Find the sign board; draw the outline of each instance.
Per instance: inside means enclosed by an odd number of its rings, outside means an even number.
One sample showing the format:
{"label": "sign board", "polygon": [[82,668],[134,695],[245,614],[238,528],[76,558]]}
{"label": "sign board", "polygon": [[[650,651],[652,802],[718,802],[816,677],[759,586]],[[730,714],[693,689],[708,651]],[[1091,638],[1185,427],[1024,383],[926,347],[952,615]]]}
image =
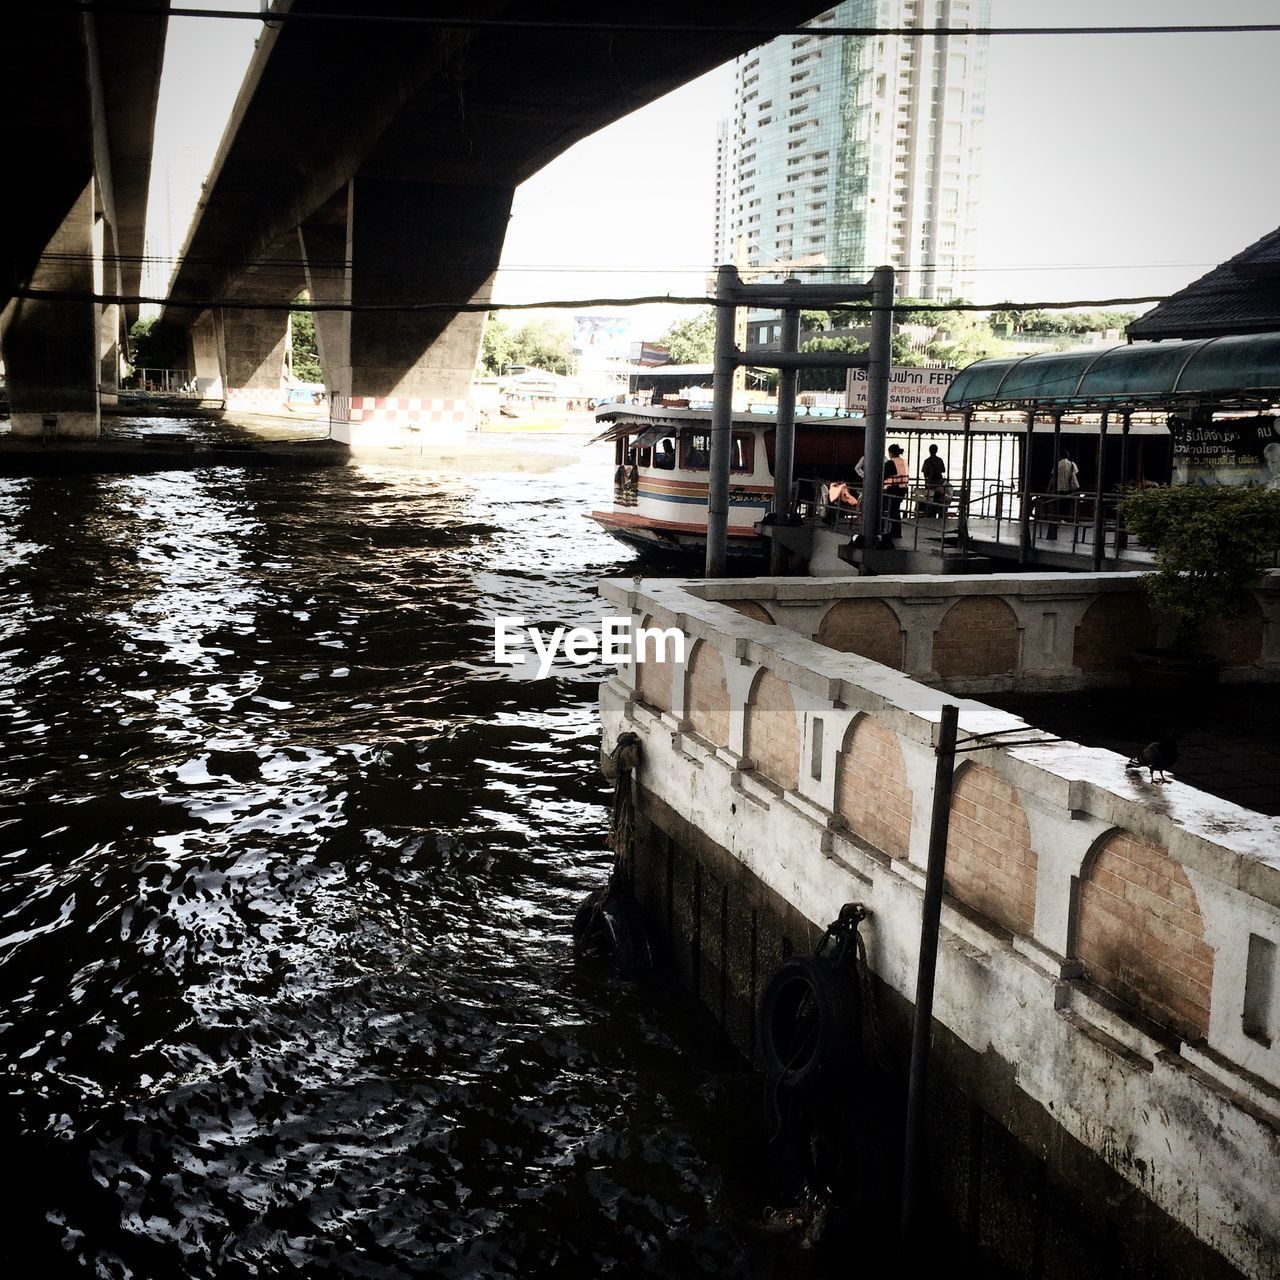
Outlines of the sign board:
{"label": "sign board", "polygon": [[629,342],[632,322],[630,317],[585,313],[572,316],[572,342],[575,352],[584,355],[597,354],[609,359],[625,359]]}
{"label": "sign board", "polygon": [[1280,423],[1273,415],[1219,420],[1195,425],[1179,418],[1172,418],[1169,424],[1174,444],[1174,483],[1181,483],[1280,488]]}
{"label": "sign board", "polygon": [[[943,412],[943,398],[957,371],[950,369],[892,366],[889,391],[889,416],[904,414],[939,415]],[[860,368],[848,370],[846,386],[846,407],[853,412],[865,412],[867,405],[867,370]]]}

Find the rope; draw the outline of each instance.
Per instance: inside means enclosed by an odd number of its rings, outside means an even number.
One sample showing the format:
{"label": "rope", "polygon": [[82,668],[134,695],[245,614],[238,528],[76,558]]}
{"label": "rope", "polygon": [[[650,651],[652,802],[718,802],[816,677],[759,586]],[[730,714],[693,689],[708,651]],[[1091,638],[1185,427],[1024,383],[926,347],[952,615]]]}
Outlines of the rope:
{"label": "rope", "polygon": [[636,733],[628,731],[620,734],[613,749],[606,758],[603,767],[606,778],[614,781],[614,794],[610,822],[610,844],[615,854],[615,876],[620,872],[628,875],[633,864],[636,808],[635,797],[635,780],[640,766],[640,739]]}

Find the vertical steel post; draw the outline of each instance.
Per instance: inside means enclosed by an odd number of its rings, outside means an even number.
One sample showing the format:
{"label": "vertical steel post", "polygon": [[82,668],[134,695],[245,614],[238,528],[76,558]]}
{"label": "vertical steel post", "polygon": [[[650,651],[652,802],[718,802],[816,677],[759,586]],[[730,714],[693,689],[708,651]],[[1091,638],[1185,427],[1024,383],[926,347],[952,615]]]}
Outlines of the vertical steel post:
{"label": "vertical steel post", "polygon": [[927,1094],[928,1060],[941,909],[945,883],[945,863],[952,793],[959,708],[952,703],[941,708],[925,888],[923,896],[916,991],[909,1076],[901,1212],[901,1240],[904,1256],[918,1237],[918,1217],[924,1180],[923,1158]]}
{"label": "vertical steel post", "polygon": [[[775,527],[785,522],[791,511],[791,494],[794,466],[795,407],[799,370],[779,370],[776,420],[773,506]],[[795,353],[799,346],[800,310],[797,306],[785,308],[782,313],[781,334],[781,353]],[[776,536],[770,539],[770,573],[777,576],[783,573],[787,557],[786,549]],[[799,287],[800,281],[792,276],[784,283]]]}
{"label": "vertical steel post", "polygon": [[1031,485],[1031,449],[1036,413],[1034,406],[1027,410],[1026,431],[1021,458],[1019,564],[1024,566],[1030,563],[1032,558]]}
{"label": "vertical steel post", "polygon": [[[1122,493],[1128,482],[1127,474],[1129,437],[1131,426],[1132,410],[1125,409],[1122,416],[1122,430],[1119,473],[1119,488]],[[1116,557],[1128,543],[1119,507],[1117,507],[1114,546]]]}
{"label": "vertical steel post", "polygon": [[1096,572],[1102,569],[1104,553],[1105,520],[1103,506],[1105,451],[1108,422],[1108,411],[1103,411],[1101,415],[1097,451],[1094,503],[1092,562],[1092,569]]}
{"label": "vertical steel post", "polygon": [[732,416],[733,379],[737,353],[734,341],[734,326],[736,311],[736,295],[739,279],[736,267],[726,263],[718,268],[716,293],[717,305],[709,470],[707,541],[705,577],[711,578],[725,577],[727,552],[728,502]]}
{"label": "vertical steel post", "polygon": [[894,269],[883,265],[872,272],[872,301],[871,338],[867,369],[868,382],[864,440],[864,483],[861,509],[864,544],[863,565],[873,568],[872,548],[879,544],[882,536],[881,519],[884,492],[883,475],[886,456],[885,440],[888,411],[888,392],[891,367],[892,309],[894,298]]}

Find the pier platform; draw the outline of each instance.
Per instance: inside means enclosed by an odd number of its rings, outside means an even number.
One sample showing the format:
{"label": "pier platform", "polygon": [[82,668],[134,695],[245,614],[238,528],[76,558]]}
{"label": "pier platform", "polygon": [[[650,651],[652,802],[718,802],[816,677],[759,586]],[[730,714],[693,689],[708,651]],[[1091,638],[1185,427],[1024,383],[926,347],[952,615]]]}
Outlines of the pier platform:
{"label": "pier platform", "polygon": [[[1275,1278],[1280,1230],[1280,819],[1176,779],[1165,786],[1126,766],[1127,753],[1071,740],[985,701],[987,695],[1069,696],[1121,687],[1128,650],[1161,637],[1136,580],[1120,574],[605,582],[600,589],[614,612],[685,637],[682,661],[630,663],[600,689],[605,749],[624,732],[637,734],[636,837],[628,874],[654,934],[674,967],[748,1058],[759,1061],[762,993],[782,960],[811,950],[846,903],[862,904],[871,994],[883,1025],[891,1078],[883,1090],[847,1099],[866,1142],[881,1143],[880,1177],[893,1179],[902,1105],[943,704],[959,706],[960,753],[952,777],[927,1109],[930,1221],[957,1240],[974,1275]],[[1213,634],[1231,692],[1280,678],[1280,575],[1271,574],[1256,593],[1256,613]],[[883,1214],[883,1189],[859,1187],[858,1201]]]}

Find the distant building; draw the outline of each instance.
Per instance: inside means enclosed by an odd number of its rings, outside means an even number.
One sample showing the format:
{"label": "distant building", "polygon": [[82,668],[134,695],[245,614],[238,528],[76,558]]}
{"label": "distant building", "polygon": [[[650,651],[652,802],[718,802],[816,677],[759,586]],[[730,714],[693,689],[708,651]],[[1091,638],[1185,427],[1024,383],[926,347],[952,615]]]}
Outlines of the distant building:
{"label": "distant building", "polygon": [[[898,269],[898,294],[944,300],[972,293],[988,37],[824,37],[808,34],[780,38],[737,59],[733,116],[721,129],[717,144],[716,262],[742,262],[814,280],[830,278],[830,271],[806,270],[802,262],[841,268],[856,276],[886,262]],[[980,27],[989,23],[990,0],[846,0],[805,25],[817,31],[831,26]]]}
{"label": "distant building", "polygon": [[1130,339],[1155,340],[1170,338],[1193,338],[1280,331],[1280,227],[1170,297],[1128,326],[1127,334]]}

